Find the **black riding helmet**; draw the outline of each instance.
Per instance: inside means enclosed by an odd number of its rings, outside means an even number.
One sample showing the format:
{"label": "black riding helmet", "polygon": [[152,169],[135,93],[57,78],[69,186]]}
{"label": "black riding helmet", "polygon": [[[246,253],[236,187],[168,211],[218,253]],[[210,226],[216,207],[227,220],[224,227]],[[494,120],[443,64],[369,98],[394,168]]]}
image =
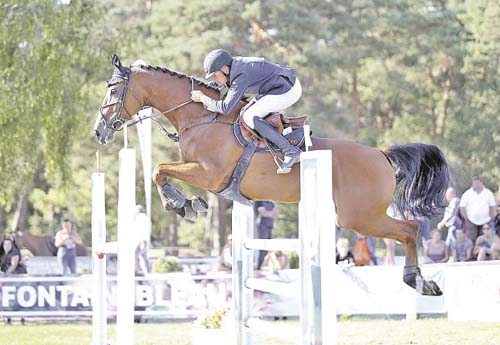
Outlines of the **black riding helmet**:
{"label": "black riding helmet", "polygon": [[206,79],[208,79],[212,76],[214,72],[221,70],[224,65],[230,66],[232,61],[232,55],[227,51],[223,49],[216,49],[209,52],[205,58],[204,63],[204,70],[206,75]]}

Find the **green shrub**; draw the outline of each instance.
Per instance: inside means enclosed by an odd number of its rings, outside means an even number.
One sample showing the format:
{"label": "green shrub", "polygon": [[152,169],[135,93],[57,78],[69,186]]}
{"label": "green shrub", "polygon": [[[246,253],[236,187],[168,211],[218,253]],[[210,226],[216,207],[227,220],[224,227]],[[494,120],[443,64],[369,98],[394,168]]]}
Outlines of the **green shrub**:
{"label": "green shrub", "polygon": [[161,273],[180,272],[183,270],[180,261],[177,257],[171,256],[166,256],[168,257],[163,257],[158,260],[153,266],[153,272],[157,273]]}
{"label": "green shrub", "polygon": [[297,252],[293,252],[289,253],[289,265],[291,269],[298,269],[299,267],[299,256]]}

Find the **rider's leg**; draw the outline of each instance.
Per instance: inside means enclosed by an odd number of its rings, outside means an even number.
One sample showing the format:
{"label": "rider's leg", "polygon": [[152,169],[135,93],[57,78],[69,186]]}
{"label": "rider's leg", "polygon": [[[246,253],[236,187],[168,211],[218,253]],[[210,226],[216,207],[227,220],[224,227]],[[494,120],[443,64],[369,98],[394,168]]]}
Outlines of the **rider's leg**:
{"label": "rider's leg", "polygon": [[260,135],[280,148],[284,154],[284,162],[281,169],[278,170],[278,173],[288,173],[293,165],[299,161],[300,157],[300,151],[292,145],[266,121],[262,119],[270,113],[283,110],[295,103],[300,98],[302,90],[300,83],[297,79],[295,84],[290,91],[281,95],[266,95],[258,100],[243,113],[243,119],[248,126],[256,130]]}

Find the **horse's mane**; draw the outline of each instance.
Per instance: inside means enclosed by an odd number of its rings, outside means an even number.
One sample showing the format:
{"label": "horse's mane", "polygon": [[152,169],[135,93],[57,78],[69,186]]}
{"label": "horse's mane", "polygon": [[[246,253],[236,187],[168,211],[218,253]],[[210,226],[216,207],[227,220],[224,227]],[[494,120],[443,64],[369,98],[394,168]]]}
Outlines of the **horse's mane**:
{"label": "horse's mane", "polygon": [[192,76],[189,76],[185,74],[175,71],[169,69],[165,67],[158,66],[147,64],[142,64],[142,63],[135,66],[146,70],[151,70],[158,71],[183,79],[193,80],[195,81],[197,85],[206,87],[206,88],[214,90],[219,91],[219,89],[207,83]]}

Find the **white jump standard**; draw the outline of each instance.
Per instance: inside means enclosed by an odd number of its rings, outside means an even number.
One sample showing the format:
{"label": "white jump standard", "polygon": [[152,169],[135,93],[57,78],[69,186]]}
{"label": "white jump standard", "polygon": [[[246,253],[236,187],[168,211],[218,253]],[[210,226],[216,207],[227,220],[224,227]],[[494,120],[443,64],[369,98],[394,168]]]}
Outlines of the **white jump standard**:
{"label": "white jump standard", "polygon": [[332,151],[312,151],[301,154],[301,200],[299,204],[299,240],[276,239],[272,240],[254,240],[254,215],[252,207],[233,202],[233,311],[236,324],[234,338],[234,345],[251,345],[255,340],[256,330],[260,333],[279,334],[278,325],[253,318],[253,297],[254,289],[288,296],[293,289],[288,283],[276,282],[254,278],[254,250],[294,250],[299,248],[300,264],[300,292],[301,298],[300,313],[301,333],[295,339],[300,339],[300,345],[336,344],[336,311],[334,296],[333,278],[335,271],[334,251],[335,245],[335,207],[332,196]]}

